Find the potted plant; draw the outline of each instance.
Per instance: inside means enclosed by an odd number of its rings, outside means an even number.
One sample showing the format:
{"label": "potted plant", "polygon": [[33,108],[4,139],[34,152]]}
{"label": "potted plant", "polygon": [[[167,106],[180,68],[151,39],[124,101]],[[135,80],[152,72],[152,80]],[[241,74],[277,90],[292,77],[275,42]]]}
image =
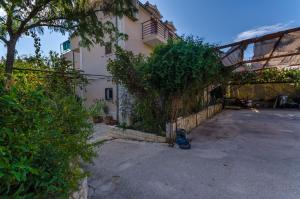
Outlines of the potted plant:
{"label": "potted plant", "polygon": [[107,125],[114,125],[115,123],[113,118],[110,114],[109,116],[109,111],[108,106],[105,106],[103,110],[105,115],[106,116],[102,119],[104,119],[104,123]]}
{"label": "potted plant", "polygon": [[105,106],[106,106],[104,101],[100,100],[96,100],[94,104],[90,107],[90,113],[93,119],[94,124],[95,123],[99,123],[103,122],[103,118],[105,114],[104,112]]}
{"label": "potted plant", "polygon": [[111,125],[112,121],[113,121],[113,117],[109,115],[107,115],[106,117],[105,115],[104,122],[105,124],[110,125]]}

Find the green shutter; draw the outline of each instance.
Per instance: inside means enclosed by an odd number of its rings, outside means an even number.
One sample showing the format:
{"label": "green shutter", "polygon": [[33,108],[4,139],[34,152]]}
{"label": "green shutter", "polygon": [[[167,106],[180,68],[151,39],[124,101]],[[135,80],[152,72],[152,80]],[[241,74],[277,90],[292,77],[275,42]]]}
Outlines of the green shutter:
{"label": "green shutter", "polygon": [[68,41],[63,42],[62,47],[63,45],[63,51],[66,51],[71,49],[71,45],[70,40],[66,40]]}

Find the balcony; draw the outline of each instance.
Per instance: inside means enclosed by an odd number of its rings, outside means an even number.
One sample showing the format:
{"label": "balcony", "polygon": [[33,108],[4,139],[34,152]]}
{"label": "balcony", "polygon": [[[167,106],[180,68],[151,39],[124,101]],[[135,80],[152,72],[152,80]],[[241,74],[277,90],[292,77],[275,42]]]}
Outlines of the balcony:
{"label": "balcony", "polygon": [[142,24],[142,38],[145,44],[146,44],[153,47],[160,44],[165,43],[166,43],[168,39],[173,39],[177,37],[174,31],[175,30],[173,30],[165,24],[158,20],[150,19],[152,20],[147,21]]}

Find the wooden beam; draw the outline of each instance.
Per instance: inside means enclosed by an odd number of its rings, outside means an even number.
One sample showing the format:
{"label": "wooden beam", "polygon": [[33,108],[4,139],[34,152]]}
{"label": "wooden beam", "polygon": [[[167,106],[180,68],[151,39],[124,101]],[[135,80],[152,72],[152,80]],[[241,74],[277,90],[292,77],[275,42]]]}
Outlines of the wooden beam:
{"label": "wooden beam", "polygon": [[280,37],[285,34],[291,33],[293,32],[300,31],[300,27],[295,28],[291,29],[290,29],[274,33],[258,37],[254,38],[252,38],[244,40],[237,42],[232,43],[217,47],[216,49],[222,49],[238,45],[243,44],[243,45],[247,45],[253,43],[261,42],[267,40],[269,40]]}
{"label": "wooden beam", "polygon": [[227,52],[226,53],[221,59],[222,61],[224,59],[234,52],[240,48],[241,48],[242,45],[241,44],[231,49]]}
{"label": "wooden beam", "polygon": [[277,42],[275,43],[272,51],[269,57],[269,59],[267,59],[265,64],[264,64],[262,68],[264,69],[268,64],[271,59],[271,58],[273,55],[275,51],[278,47],[284,35],[280,36],[281,37],[277,40],[279,41],[275,41]]}
{"label": "wooden beam", "polygon": [[271,59],[280,58],[293,56],[300,55],[300,52],[295,52],[297,53],[291,53],[283,55],[272,56],[272,57],[261,58],[250,60],[243,61],[236,64],[235,64],[229,66],[225,66],[228,67],[234,67],[249,63],[253,63],[263,61],[267,61],[265,60]]}

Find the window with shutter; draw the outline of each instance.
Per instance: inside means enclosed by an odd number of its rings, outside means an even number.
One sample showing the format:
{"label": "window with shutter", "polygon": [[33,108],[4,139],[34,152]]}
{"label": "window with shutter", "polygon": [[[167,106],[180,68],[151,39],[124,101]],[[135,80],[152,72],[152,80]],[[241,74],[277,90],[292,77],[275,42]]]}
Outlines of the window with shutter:
{"label": "window with shutter", "polygon": [[105,88],[105,100],[113,100],[113,89],[111,88]]}

